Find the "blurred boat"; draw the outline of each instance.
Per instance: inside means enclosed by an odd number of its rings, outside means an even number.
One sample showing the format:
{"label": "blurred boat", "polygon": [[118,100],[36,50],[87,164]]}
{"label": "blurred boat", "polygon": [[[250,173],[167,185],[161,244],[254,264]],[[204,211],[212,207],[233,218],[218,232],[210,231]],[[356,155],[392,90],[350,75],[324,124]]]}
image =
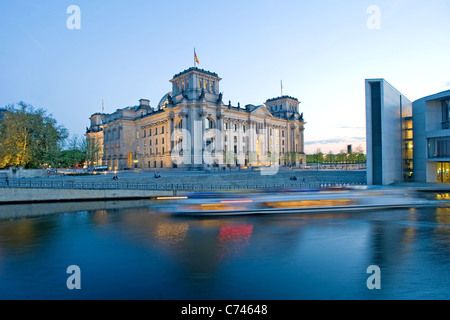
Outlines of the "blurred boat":
{"label": "blurred boat", "polygon": [[359,210],[375,210],[390,208],[407,208],[421,206],[434,205],[433,201],[426,199],[413,190],[394,188],[392,189],[372,189],[360,190],[344,189],[301,192],[292,191],[288,192],[253,193],[241,194],[229,193],[225,194],[217,193],[200,194],[194,193],[188,194],[182,199],[164,205],[164,211],[179,215],[202,216],[265,214],[324,212]]}

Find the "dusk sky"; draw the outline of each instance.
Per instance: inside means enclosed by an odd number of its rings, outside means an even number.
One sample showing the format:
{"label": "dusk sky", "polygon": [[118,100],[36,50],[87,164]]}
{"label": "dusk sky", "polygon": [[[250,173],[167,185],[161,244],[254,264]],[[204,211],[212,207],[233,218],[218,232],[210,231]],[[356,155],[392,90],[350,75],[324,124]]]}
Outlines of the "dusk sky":
{"label": "dusk sky", "polygon": [[[450,0],[414,1],[264,1],[197,1],[85,1],[79,0],[63,1],[1,0],[0,8],[0,107],[21,101],[45,109],[73,135],[83,135],[91,114],[102,111],[102,98],[107,114],[123,107],[136,105],[141,98],[148,98],[155,107],[163,95],[171,90],[170,79],[177,73],[193,66],[193,52],[195,46],[201,68],[217,73],[222,79],[220,86],[225,102],[257,105],[280,95],[280,81],[283,81],[283,94],[297,97],[306,122],[305,149],[308,154],[319,148],[324,152],[338,152],[348,144],[365,146],[365,103],[364,80],[368,78],[384,78],[412,101],[450,88]],[[66,22],[71,15],[66,12],[70,4],[80,7],[80,29],[69,29]]]}

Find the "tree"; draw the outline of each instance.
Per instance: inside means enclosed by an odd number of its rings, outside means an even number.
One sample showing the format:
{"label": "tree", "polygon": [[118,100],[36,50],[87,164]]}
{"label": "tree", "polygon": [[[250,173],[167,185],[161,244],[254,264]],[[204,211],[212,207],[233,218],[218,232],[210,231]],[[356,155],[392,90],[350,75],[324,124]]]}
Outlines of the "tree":
{"label": "tree", "polygon": [[66,141],[66,146],[65,150],[61,151],[59,161],[59,167],[74,167],[78,166],[82,167],[86,159],[86,141],[83,136],[81,139],[76,135]]}
{"label": "tree", "polygon": [[10,105],[6,107],[6,112],[3,112],[3,118],[0,124],[0,168],[12,166],[16,167],[21,166],[25,168],[35,168],[37,167],[56,164],[62,143],[67,137],[67,131],[62,125],[58,125],[56,121],[51,115],[47,115],[44,109],[35,109],[31,106],[21,101],[16,105]]}
{"label": "tree", "polygon": [[99,164],[102,154],[102,149],[103,143],[99,139],[94,137],[94,138],[85,139],[86,143],[86,160],[88,167],[92,167]]}
{"label": "tree", "polygon": [[335,162],[335,158],[336,158],[334,154],[333,154],[331,150],[330,150],[328,154],[326,154],[325,158],[325,162],[331,164],[333,164]]}
{"label": "tree", "polygon": [[355,159],[358,163],[362,163],[366,162],[366,156],[363,149],[361,145],[358,145],[355,149],[355,155],[356,153]]}
{"label": "tree", "polygon": [[322,153],[320,148],[317,148],[314,154],[316,164],[317,163],[322,163],[324,159],[323,153]]}
{"label": "tree", "polygon": [[336,160],[337,162],[343,164],[341,163],[345,163],[347,159],[347,155],[346,151],[342,149],[336,156]]}

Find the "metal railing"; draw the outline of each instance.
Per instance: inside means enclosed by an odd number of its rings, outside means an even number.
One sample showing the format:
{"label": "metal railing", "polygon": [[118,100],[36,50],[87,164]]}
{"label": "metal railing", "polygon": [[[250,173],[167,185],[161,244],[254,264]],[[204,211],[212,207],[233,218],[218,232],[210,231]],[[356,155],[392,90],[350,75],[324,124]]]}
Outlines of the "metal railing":
{"label": "metal railing", "polygon": [[226,190],[244,190],[263,189],[286,188],[319,189],[329,187],[355,185],[347,183],[339,182],[332,183],[326,182],[310,182],[288,183],[282,184],[278,183],[272,184],[262,184],[258,183],[252,184],[210,184],[188,183],[159,183],[141,182],[119,181],[74,181],[70,180],[62,181],[51,181],[39,180],[35,181],[31,180],[12,179],[8,180],[0,180],[0,188],[27,188],[50,189],[83,189],[102,190],[113,189],[136,190],[158,190],[187,191]]}

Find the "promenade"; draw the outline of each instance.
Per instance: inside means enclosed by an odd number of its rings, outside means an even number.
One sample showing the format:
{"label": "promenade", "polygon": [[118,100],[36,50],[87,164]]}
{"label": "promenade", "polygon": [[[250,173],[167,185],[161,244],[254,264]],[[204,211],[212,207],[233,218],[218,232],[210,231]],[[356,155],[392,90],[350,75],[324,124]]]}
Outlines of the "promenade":
{"label": "promenade", "polygon": [[[54,174],[44,177],[0,180],[0,187],[2,191],[0,197],[0,203],[12,203],[50,201],[104,200],[111,199],[140,199],[160,196],[175,195],[179,192],[186,191],[218,191],[274,189],[293,188],[322,188],[327,186],[344,185],[366,185],[366,174],[365,170],[343,171],[317,171],[292,169],[294,170],[279,170],[275,175],[262,175],[260,171],[235,170],[231,171],[189,171],[177,170],[155,171],[122,171],[117,173],[118,179],[113,179],[114,173],[104,173],[92,175],[83,175],[77,176]],[[156,173],[159,177],[155,178]]]}

